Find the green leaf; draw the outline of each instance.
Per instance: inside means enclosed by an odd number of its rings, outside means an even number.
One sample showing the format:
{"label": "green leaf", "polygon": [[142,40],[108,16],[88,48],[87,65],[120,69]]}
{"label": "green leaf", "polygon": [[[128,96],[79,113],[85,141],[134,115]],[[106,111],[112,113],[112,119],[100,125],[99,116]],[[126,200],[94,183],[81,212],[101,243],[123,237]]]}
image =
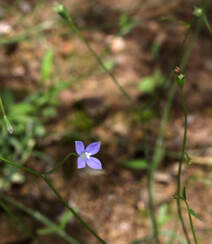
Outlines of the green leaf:
{"label": "green leaf", "polygon": [[54,53],[52,49],[48,49],[44,55],[42,62],[41,69],[41,79],[43,83],[48,79],[50,75],[52,70],[53,58]]}
{"label": "green leaf", "polygon": [[52,227],[47,228],[49,227],[46,228],[38,229],[37,232],[39,235],[47,235],[55,233],[58,231],[56,228],[50,228]]}
{"label": "green leaf", "polygon": [[119,24],[120,30],[118,34],[122,36],[127,34],[139,24],[139,20],[133,19],[134,18],[130,18],[124,13],[123,12],[120,16],[119,20]]}
{"label": "green leaf", "polygon": [[114,68],[116,64],[114,60],[110,60],[106,62],[105,61],[104,65],[107,70],[110,71]]}
{"label": "green leaf", "polygon": [[148,164],[148,162],[144,160],[140,159],[134,159],[132,160],[131,160],[121,163],[122,166],[132,169],[139,170],[146,169]]}
{"label": "green leaf", "polygon": [[193,209],[189,208],[189,213],[193,216],[199,220],[201,220],[199,216],[197,215]]}
{"label": "green leaf", "polygon": [[59,227],[64,230],[67,224],[73,216],[73,214],[69,211],[65,211],[62,216],[60,220]]}
{"label": "green leaf", "polygon": [[182,192],[184,200],[187,200],[186,193],[186,187],[183,188],[183,194]]}
{"label": "green leaf", "polygon": [[11,134],[13,134],[14,130],[9,120],[6,115],[3,116],[4,122],[8,132]]}
{"label": "green leaf", "polygon": [[160,233],[160,235],[164,235],[170,238],[171,237],[174,235],[175,235],[177,241],[182,244],[187,244],[186,240],[180,235],[179,235],[175,233],[171,230],[161,230]]}
{"label": "green leaf", "polygon": [[159,226],[163,225],[170,221],[171,217],[172,216],[167,213],[168,208],[166,204],[165,204],[160,207],[157,219],[157,222]]}
{"label": "green leaf", "polygon": [[162,86],[165,80],[164,77],[159,70],[155,70],[153,74],[150,76],[143,77],[140,81],[138,86],[139,90],[143,92],[144,93],[150,94],[154,92],[155,91],[157,87]]}
{"label": "green leaf", "polygon": [[154,77],[150,76],[148,77],[146,77],[140,80],[139,87],[140,91],[144,92],[145,93],[153,93],[155,89],[155,81]]}

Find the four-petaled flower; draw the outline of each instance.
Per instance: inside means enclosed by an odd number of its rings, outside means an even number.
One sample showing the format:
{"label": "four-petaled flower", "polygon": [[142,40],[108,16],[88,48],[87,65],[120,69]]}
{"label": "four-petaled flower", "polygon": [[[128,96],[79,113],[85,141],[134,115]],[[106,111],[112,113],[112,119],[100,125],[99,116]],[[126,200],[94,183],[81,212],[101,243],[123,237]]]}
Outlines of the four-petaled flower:
{"label": "four-petaled flower", "polygon": [[79,156],[78,157],[78,168],[83,168],[87,165],[86,164],[91,168],[96,169],[102,169],[102,165],[99,159],[90,156],[96,154],[100,150],[101,142],[96,142],[89,144],[85,149],[83,142],[81,141],[75,141],[75,145],[76,151]]}

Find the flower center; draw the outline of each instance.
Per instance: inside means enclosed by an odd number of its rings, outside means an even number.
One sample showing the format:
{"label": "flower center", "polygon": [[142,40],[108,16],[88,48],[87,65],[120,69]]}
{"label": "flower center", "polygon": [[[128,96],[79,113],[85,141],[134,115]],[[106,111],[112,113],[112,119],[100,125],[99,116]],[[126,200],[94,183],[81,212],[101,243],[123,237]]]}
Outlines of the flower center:
{"label": "flower center", "polygon": [[83,159],[84,160],[89,159],[91,154],[87,152],[83,152],[80,156],[82,160]]}

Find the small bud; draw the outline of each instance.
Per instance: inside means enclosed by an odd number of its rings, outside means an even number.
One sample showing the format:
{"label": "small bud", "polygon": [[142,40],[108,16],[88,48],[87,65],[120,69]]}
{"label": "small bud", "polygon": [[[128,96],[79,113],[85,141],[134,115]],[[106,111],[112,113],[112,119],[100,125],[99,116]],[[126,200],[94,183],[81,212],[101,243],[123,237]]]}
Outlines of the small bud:
{"label": "small bud", "polygon": [[67,21],[70,21],[70,16],[67,9],[66,8],[63,4],[56,3],[54,9],[59,15]]}
{"label": "small bud", "polygon": [[181,70],[179,66],[176,66],[175,68],[175,72],[177,75],[181,73]]}
{"label": "small bud", "polygon": [[14,130],[10,122],[7,117],[8,116],[4,116],[3,118],[4,120],[5,126],[6,124],[7,131],[11,134],[13,134]]}
{"label": "small bud", "polygon": [[198,17],[202,17],[203,16],[203,12],[202,8],[198,7],[194,7],[193,14],[194,16]]}
{"label": "small bud", "polygon": [[185,77],[182,73],[178,75],[177,78],[177,83],[180,88],[183,88],[185,84],[186,79],[185,78]]}

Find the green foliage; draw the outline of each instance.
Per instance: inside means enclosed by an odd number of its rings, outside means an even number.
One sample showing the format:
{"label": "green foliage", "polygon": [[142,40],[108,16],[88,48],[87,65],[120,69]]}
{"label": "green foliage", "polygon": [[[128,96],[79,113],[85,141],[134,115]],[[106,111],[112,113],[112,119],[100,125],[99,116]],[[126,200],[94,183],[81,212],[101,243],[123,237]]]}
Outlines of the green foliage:
{"label": "green foliage", "polygon": [[[73,218],[73,214],[69,211],[65,211],[61,217],[60,219],[59,228],[63,230],[65,229],[69,221]],[[77,211],[76,208],[75,210]]]}
{"label": "green foliage", "polygon": [[179,88],[183,88],[185,84],[186,80],[185,75],[183,75],[182,73],[178,75],[177,78],[177,83],[179,87]]}
{"label": "green foliage", "polygon": [[[35,151],[36,156],[40,157],[44,160],[46,159],[45,155],[36,152],[35,148],[37,140],[43,138],[46,134],[45,128],[45,124],[48,120],[56,115],[56,108],[59,103],[57,97],[59,92],[67,87],[66,83],[61,82],[55,85],[51,85],[47,91],[43,90],[37,91],[28,96],[24,99],[22,101],[16,102],[16,98],[13,92],[9,90],[3,90],[0,95],[2,96],[5,103],[5,108],[7,112],[8,121],[13,125],[14,132],[11,136],[3,125],[2,125],[0,140],[1,154],[5,157],[15,161],[23,165]],[[4,189],[6,190],[9,188],[11,183],[21,183],[25,180],[21,173],[17,173],[15,169],[7,165],[1,168],[0,175],[0,189]],[[49,156],[47,161],[49,162]]]}
{"label": "green foliage", "polygon": [[166,236],[170,238],[174,235],[177,241],[181,244],[187,244],[186,240],[180,235],[179,235],[175,233],[173,232],[175,231],[167,230],[161,230],[160,233],[160,235]]}
{"label": "green foliage", "polygon": [[154,116],[155,115],[153,109],[147,108],[145,109],[144,109],[140,111],[137,113],[136,114],[136,120],[137,118],[140,122],[140,120],[145,121],[151,120]]}
{"label": "green foliage", "polygon": [[197,17],[202,17],[204,13],[202,8],[194,6],[193,15]]}
{"label": "green foliage", "polygon": [[122,163],[121,162],[121,166],[132,169],[137,170],[142,170],[147,168],[148,162],[142,159],[133,159],[131,160],[126,161]]}
{"label": "green foliage", "polygon": [[127,34],[135,28],[139,23],[139,21],[133,18],[128,17],[126,14],[127,13],[122,13],[120,16],[118,24],[119,26],[119,30],[120,28],[118,35],[123,36]]}
{"label": "green foliage", "polygon": [[77,111],[71,115],[67,122],[67,124],[70,124],[73,128],[74,130],[81,131],[87,131],[91,130],[94,125],[94,123],[93,119],[89,116],[83,111]]}
{"label": "green foliage", "polygon": [[159,212],[157,218],[157,222],[158,226],[161,226],[167,223],[171,220],[172,216],[168,213],[168,206],[165,204],[161,206],[159,210]]}
{"label": "green foliage", "polygon": [[193,209],[189,208],[189,213],[193,216],[199,220],[201,220],[199,216],[197,215]]}
{"label": "green foliage", "polygon": [[184,187],[183,189],[183,193],[182,196],[183,194],[183,199],[186,200],[187,200],[186,189],[186,187]]}
{"label": "green foliage", "polygon": [[143,77],[140,81],[138,87],[140,91],[147,94],[151,94],[154,93],[157,88],[162,86],[165,80],[164,76],[162,74],[159,70],[155,70],[153,74],[150,76]]}
{"label": "green foliage", "polygon": [[114,60],[110,60],[104,63],[105,68],[109,71],[113,70],[116,64]]}
{"label": "green foliage", "polygon": [[52,71],[53,57],[54,53],[52,49],[48,49],[45,54],[42,61],[41,68],[41,80],[43,84],[44,84],[47,79],[50,78],[51,72]]}
{"label": "green foliage", "polygon": [[152,44],[151,51],[152,55],[156,58],[160,57],[159,56],[160,49],[161,45],[157,42],[156,41]]}

